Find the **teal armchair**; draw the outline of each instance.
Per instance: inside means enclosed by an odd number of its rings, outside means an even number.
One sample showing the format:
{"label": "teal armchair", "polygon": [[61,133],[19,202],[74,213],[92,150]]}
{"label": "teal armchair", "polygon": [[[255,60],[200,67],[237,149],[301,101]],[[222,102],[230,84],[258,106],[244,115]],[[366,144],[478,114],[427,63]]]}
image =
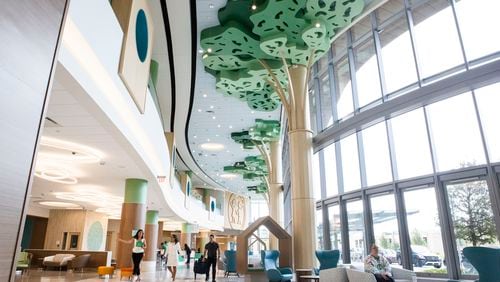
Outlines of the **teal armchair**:
{"label": "teal armchair", "polygon": [[239,278],[239,274],[237,273],[236,262],[236,251],[234,250],[227,250],[224,252],[225,260],[225,277],[228,277],[230,273],[235,273]]}
{"label": "teal armchair", "polygon": [[279,257],[279,251],[275,250],[268,250],[266,251],[261,251],[261,253],[264,257],[264,266],[267,278],[269,279],[269,282],[284,282],[291,281],[293,277],[293,272],[291,268],[279,268],[277,265],[277,261]]}
{"label": "teal armchair", "polygon": [[315,253],[317,258],[320,263],[320,265],[319,269],[315,268],[314,271],[317,275],[319,275],[319,271],[322,270],[326,269],[335,268],[337,267],[340,256],[340,251],[338,250],[316,250]]}
{"label": "teal armchair", "polygon": [[479,278],[478,282],[499,282],[499,277],[498,270],[500,266],[500,249],[495,248],[483,247],[467,247],[463,249],[463,253],[467,260],[472,264],[479,274]]}

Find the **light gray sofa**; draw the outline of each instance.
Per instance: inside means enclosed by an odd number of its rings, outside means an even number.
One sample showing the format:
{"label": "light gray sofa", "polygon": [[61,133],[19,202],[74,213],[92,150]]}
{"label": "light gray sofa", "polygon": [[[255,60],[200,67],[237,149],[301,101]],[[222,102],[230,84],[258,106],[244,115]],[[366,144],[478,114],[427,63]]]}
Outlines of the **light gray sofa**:
{"label": "light gray sofa", "polygon": [[[333,281],[338,282],[376,282],[374,275],[365,272],[362,266],[355,265],[351,265],[350,268],[343,268],[343,267],[321,270],[320,273],[320,282],[329,282]],[[396,282],[416,282],[417,278],[415,273],[409,270],[402,269],[396,268],[392,268],[392,276]]]}

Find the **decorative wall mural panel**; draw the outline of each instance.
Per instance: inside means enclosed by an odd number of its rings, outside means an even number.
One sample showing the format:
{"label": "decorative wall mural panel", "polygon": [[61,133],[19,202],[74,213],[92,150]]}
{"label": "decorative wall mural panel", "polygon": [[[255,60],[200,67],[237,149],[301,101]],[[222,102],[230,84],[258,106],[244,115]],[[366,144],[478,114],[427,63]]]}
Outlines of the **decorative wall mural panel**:
{"label": "decorative wall mural panel", "polygon": [[140,112],[144,114],[147,89],[148,84],[153,40],[153,23],[146,0],[121,0],[119,1],[112,1],[112,5],[124,33],[119,67],[118,72],[129,93],[137,106]]}

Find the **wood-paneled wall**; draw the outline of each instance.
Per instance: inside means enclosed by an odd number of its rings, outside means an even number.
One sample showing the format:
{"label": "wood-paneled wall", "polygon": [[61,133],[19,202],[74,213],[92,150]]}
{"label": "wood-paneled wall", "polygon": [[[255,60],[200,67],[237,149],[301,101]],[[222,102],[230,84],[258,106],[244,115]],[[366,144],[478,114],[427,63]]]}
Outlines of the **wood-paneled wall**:
{"label": "wood-paneled wall", "polygon": [[26,199],[30,189],[33,163],[39,131],[43,123],[46,99],[50,90],[51,81],[57,48],[65,11],[67,0],[5,0],[1,2],[0,15],[0,86],[0,133],[0,196],[2,194],[0,224],[0,281],[14,281],[14,275],[12,275],[23,230]]}
{"label": "wood-paneled wall", "polygon": [[83,235],[86,217],[86,211],[80,210],[56,210],[50,210],[44,247],[44,249],[61,249],[62,246],[57,244],[58,240],[60,245],[62,244],[63,232],[76,232],[80,233],[79,237],[78,246],[78,250],[80,250],[82,246]]}
{"label": "wood-paneled wall", "polygon": [[109,219],[108,222],[108,230],[107,228],[108,233],[111,233],[111,235],[108,239],[110,240],[110,242],[106,242],[106,246],[110,246],[105,250],[107,251],[111,251],[112,253],[112,258],[116,260],[117,254],[117,242],[119,233],[120,225],[120,220],[114,219]]}

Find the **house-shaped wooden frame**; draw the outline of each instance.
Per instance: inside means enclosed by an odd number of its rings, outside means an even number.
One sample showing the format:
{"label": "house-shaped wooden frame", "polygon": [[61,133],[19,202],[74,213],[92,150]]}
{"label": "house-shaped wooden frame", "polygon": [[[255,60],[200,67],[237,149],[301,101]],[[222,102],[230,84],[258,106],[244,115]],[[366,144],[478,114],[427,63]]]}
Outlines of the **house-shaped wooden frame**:
{"label": "house-shaped wooden frame", "polygon": [[269,215],[258,219],[252,223],[249,227],[240,233],[237,238],[237,269],[238,273],[248,273],[248,240],[260,226],[265,226],[269,231],[271,233],[276,236],[279,241],[279,249],[280,253],[279,262],[279,267],[292,267],[292,238],[285,229],[284,229],[274,220]]}

